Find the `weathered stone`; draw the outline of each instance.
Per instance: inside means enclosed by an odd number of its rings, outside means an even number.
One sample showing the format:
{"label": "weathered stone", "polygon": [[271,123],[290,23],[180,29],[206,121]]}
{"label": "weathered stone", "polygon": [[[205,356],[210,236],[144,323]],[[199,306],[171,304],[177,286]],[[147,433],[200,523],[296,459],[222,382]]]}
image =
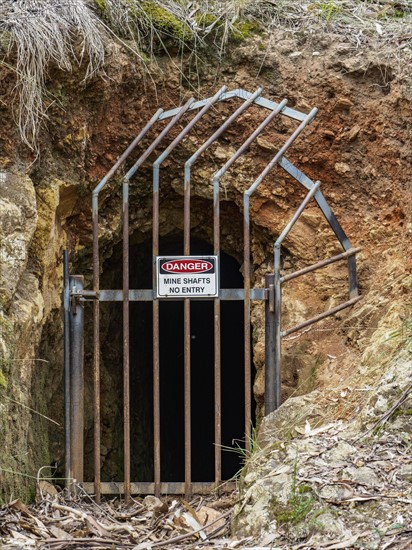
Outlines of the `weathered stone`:
{"label": "weathered stone", "polygon": [[350,130],[348,134],[348,140],[350,141],[354,141],[358,136],[361,129],[359,125],[354,125]]}
{"label": "weathered stone", "polygon": [[344,175],[350,172],[351,170],[350,166],[348,164],[341,162],[337,162],[339,163],[335,163],[334,168],[336,173],[337,173],[340,175]]}
{"label": "weathered stone", "polygon": [[401,467],[396,473],[397,478],[412,483],[412,464],[406,464],[402,466]]}
{"label": "weathered stone", "polygon": [[276,152],[277,149],[275,145],[266,139],[262,137],[259,136],[256,141],[258,145],[263,151],[272,152]]}
{"label": "weathered stone", "polygon": [[359,468],[354,467],[350,467],[343,470],[342,477],[346,479],[350,479],[356,482],[372,487],[377,487],[383,484],[373,469],[367,466],[364,466]]}

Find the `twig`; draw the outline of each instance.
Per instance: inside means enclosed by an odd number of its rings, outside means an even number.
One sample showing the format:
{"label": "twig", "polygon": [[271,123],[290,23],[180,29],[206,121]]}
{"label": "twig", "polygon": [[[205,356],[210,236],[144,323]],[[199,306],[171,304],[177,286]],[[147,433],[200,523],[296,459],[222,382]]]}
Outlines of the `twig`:
{"label": "twig", "polygon": [[26,405],[10,397],[6,396],[4,396],[5,398],[18,405],[29,410],[34,413],[53,423],[61,428],[61,424],[60,424],[56,421],[37,411]]}
{"label": "twig", "polygon": [[354,440],[354,443],[358,441],[374,430],[379,426],[383,426],[386,422],[394,413],[407,398],[410,393],[411,393],[412,389],[412,384],[410,384],[400,397],[389,410],[384,413],[369,429]]}
{"label": "twig", "polygon": [[219,521],[231,515],[232,511],[231,510],[223,514],[213,521],[198,529],[186,534],[182,535],[163,541],[152,544],[150,548],[156,548],[164,546],[184,540],[194,535],[199,533],[200,531],[204,531]]}

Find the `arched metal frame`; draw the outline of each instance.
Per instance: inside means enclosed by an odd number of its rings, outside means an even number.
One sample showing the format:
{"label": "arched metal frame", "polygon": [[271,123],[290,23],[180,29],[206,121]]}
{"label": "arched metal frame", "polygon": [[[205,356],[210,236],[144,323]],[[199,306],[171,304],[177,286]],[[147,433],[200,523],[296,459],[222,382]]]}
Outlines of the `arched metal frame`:
{"label": "arched metal frame", "polygon": [[[266,341],[265,414],[269,413],[280,405],[281,338],[354,304],[359,300],[357,283],[355,255],[360,249],[352,249],[348,239],[319,188],[320,182],[314,182],[283,156],[316,114],[316,107],[307,115],[287,106],[287,100],[277,103],[262,97],[261,87],[252,94],[240,88],[229,92],[224,86],[212,97],[198,102],[191,98],[181,107],[167,111],[158,110],[92,192],[93,245],[93,291],[86,291],[74,285],[68,271],[68,255],[64,258],[65,291],[64,295],[65,313],[66,476],[82,481],[83,466],[79,451],[83,444],[83,437],[78,428],[73,434],[74,402],[71,398],[78,389],[70,385],[71,378],[79,379],[78,371],[82,369],[82,360],[77,350],[73,351],[70,336],[70,325],[79,326],[76,310],[86,300],[93,300],[94,467],[94,483],[83,483],[99,502],[102,493],[123,493],[126,500],[135,492],[176,493],[207,492],[221,483],[221,421],[220,300],[244,300],[245,392],[245,444],[248,451],[251,432],[251,351],[250,316],[252,300],[266,300]],[[242,103],[185,163],[184,178],[184,256],[190,255],[190,213],[191,169],[196,161],[243,112],[253,105],[269,110],[269,114],[233,155],[213,176],[213,246],[215,255],[220,255],[220,181],[227,171],[277,115],[282,115],[297,121],[299,125],[244,194],[244,289],[219,289],[219,296],[214,298],[215,456],[215,484],[191,483],[190,336],[190,298],[184,298],[184,376],[185,416],[185,483],[162,483],[160,477],[159,307],[159,301],[154,290],[156,285],[155,262],[159,252],[159,197],[161,165],[175,148],[189,133],[198,121],[218,102],[230,100],[234,98],[243,99]],[[131,301],[153,301],[154,483],[132,483],[130,477],[130,412],[129,303]],[[102,483],[100,475],[100,354],[99,311],[100,301],[123,301],[123,382],[124,404],[124,483]],[[250,239],[250,199],[264,179],[278,165],[309,191],[290,222],[274,244],[274,274],[267,274],[265,289],[251,288]],[[199,111],[153,163],[153,290],[129,289],[129,181],[182,117],[192,111]],[[122,189],[123,257],[123,290],[100,290],[99,233],[99,195],[110,179],[156,123],[166,119],[170,121],[124,176]],[[296,277],[343,259],[348,261],[349,300],[293,328],[281,331],[281,285]],[[282,277],[280,270],[281,244],[309,202],[313,197],[343,248],[343,253]]]}

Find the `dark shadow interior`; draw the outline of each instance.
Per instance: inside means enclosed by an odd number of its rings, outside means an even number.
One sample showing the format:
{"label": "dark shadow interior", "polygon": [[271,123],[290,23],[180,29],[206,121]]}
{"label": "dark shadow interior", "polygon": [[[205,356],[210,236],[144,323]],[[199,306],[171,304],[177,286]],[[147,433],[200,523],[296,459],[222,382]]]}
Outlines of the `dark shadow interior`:
{"label": "dark shadow interior", "polygon": [[[160,301],[160,385],[161,425],[161,481],[184,481],[184,418],[183,301]],[[214,481],[214,323],[213,300],[191,300],[191,361],[192,481]],[[130,302],[130,362],[131,440],[131,481],[153,481],[153,437],[152,302]],[[244,445],[244,398],[243,301],[221,301],[222,425],[222,479],[229,479],[241,468],[243,454],[226,449]],[[102,354],[107,380],[102,379],[102,445],[106,453],[102,458],[102,479],[122,481],[123,477],[123,419],[122,376],[122,303],[112,303],[103,308],[102,333],[107,334],[102,343]],[[152,249],[150,239],[143,243],[130,245],[130,288],[152,288]],[[220,258],[220,274],[221,288],[243,288],[243,280],[239,264],[233,257],[222,252]],[[121,288],[121,259],[116,251],[106,264],[102,278],[102,288]],[[162,237],[160,244],[160,255],[182,255],[183,234]],[[192,238],[191,243],[191,255],[208,255],[213,253],[211,245],[204,240]]]}
{"label": "dark shadow interior", "polygon": [[[182,481],[184,477],[183,311],[183,301],[162,301],[160,305],[160,376],[161,410],[161,476],[163,481]],[[191,366],[192,446],[192,475],[194,481],[214,481],[214,375],[213,301],[191,301]],[[132,429],[132,473],[135,480],[152,479],[153,436],[152,411],[152,303],[132,303],[130,315],[131,351],[131,407]],[[244,433],[243,314],[243,302],[221,302],[222,348],[222,446],[233,447],[235,440],[242,446]],[[151,243],[147,242],[131,250],[130,283],[133,288],[151,288]],[[243,288],[243,281],[238,262],[231,256],[221,252],[220,276],[222,288]],[[222,463],[222,479],[229,479],[239,470],[241,461],[241,454],[223,450]],[[161,255],[181,254],[182,234],[161,239],[160,250]],[[196,255],[213,253],[211,245],[203,240],[191,239],[191,254]],[[140,385],[144,388],[144,399],[139,399],[140,392],[134,390]],[[143,444],[145,448],[143,456],[139,449]]]}

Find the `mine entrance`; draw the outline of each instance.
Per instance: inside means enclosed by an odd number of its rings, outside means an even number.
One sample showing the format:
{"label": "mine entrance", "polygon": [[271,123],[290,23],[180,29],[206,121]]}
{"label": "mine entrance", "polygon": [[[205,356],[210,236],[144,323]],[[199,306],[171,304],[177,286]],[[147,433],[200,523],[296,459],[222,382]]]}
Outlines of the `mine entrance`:
{"label": "mine entrance", "polygon": [[[183,340],[184,311],[182,301],[163,301],[160,305],[160,393],[161,479],[166,482],[176,482],[184,479],[184,351]],[[212,482],[214,478],[214,397],[214,310],[212,301],[192,301],[190,330],[192,374],[191,379],[191,416],[192,478],[194,482]],[[130,307],[131,413],[131,474],[133,479],[144,482],[153,478],[153,424],[151,420],[151,412],[153,408],[152,311],[151,304],[146,302],[133,302]],[[243,339],[243,305],[241,301],[223,302],[221,309],[222,346],[221,350],[222,372],[221,388],[222,406],[222,478],[227,480],[233,477],[241,466],[241,453],[230,452],[228,448],[244,447],[244,352],[241,343]],[[131,246],[130,280],[138,280],[141,288],[150,288],[152,280],[151,265],[151,242]],[[228,254],[220,253],[221,284],[226,288],[241,288],[244,284],[238,261]],[[160,239],[160,253],[166,255],[172,255],[182,249],[183,235],[177,234]],[[191,248],[194,255],[208,255],[213,253],[212,246],[203,239],[191,239]]]}
{"label": "mine entrance", "polygon": [[[285,153],[315,116],[316,108],[306,114],[286,106],[287,100],[277,103],[261,97],[261,88],[252,93],[239,89],[228,92],[224,86],[212,97],[197,102],[192,97],[181,107],[167,111],[159,109],[96,187],[92,195],[93,237],[93,289],[84,291],[82,275],[70,275],[67,250],[64,261],[65,358],[65,470],[68,481],[74,478],[99,501],[101,494],[124,494],[126,501],[133,494],[175,494],[208,493],[222,487],[222,483],[237,467],[222,452],[222,446],[236,438],[244,440],[246,457],[251,450],[253,369],[251,337],[251,306],[253,301],[264,301],[265,308],[265,415],[280,406],[281,339],[354,304],[359,300],[356,271],[356,253],[319,188],[320,182],[314,182],[284,157]],[[238,267],[224,252],[222,229],[222,177],[277,116],[285,116],[300,123],[258,176],[243,187],[243,226],[232,236],[243,246],[242,265],[243,277],[239,278]],[[251,233],[252,197],[264,179],[277,165],[309,192],[274,243],[273,263],[269,262],[263,286],[252,288],[253,268]],[[116,332],[121,335],[121,351],[113,361],[120,369],[113,383],[122,385],[122,415],[117,430],[123,434],[123,469],[121,482],[102,476],[103,435],[101,365],[105,359],[101,331],[104,302],[121,304]],[[347,261],[349,300],[286,330],[282,326],[282,284],[342,259]],[[169,121],[149,144],[142,147],[140,156],[122,178],[122,224],[121,275],[114,288],[101,286],[99,228],[99,193],[156,124],[162,121]],[[253,132],[213,175],[203,177],[199,185],[199,195],[213,200],[209,224],[213,229],[207,243],[196,239],[191,217],[192,172],[197,161],[247,109],[254,105],[265,109],[269,113]],[[240,104],[196,150],[184,163],[184,173],[179,181],[182,200],[183,234],[162,238],[161,208],[165,207],[162,194],[165,184],[163,163],[186,138],[195,125],[218,103],[232,99],[241,100]],[[344,252],[290,273],[282,274],[282,245],[312,198],[322,212]],[[152,153],[152,214],[149,250],[144,255],[146,284],[141,275],[136,281],[129,217],[129,183]],[[85,301],[93,301],[93,483],[84,479],[84,408],[83,341]],[[196,283],[178,283],[179,275],[200,273],[209,280],[201,291],[187,295]],[[191,111],[197,112],[177,135],[173,127]],[[132,448],[139,441],[144,441],[145,458]],[[147,177],[140,175],[139,185],[147,189]],[[176,281],[167,285],[165,281],[170,272]],[[144,371],[133,368],[142,361]]]}

